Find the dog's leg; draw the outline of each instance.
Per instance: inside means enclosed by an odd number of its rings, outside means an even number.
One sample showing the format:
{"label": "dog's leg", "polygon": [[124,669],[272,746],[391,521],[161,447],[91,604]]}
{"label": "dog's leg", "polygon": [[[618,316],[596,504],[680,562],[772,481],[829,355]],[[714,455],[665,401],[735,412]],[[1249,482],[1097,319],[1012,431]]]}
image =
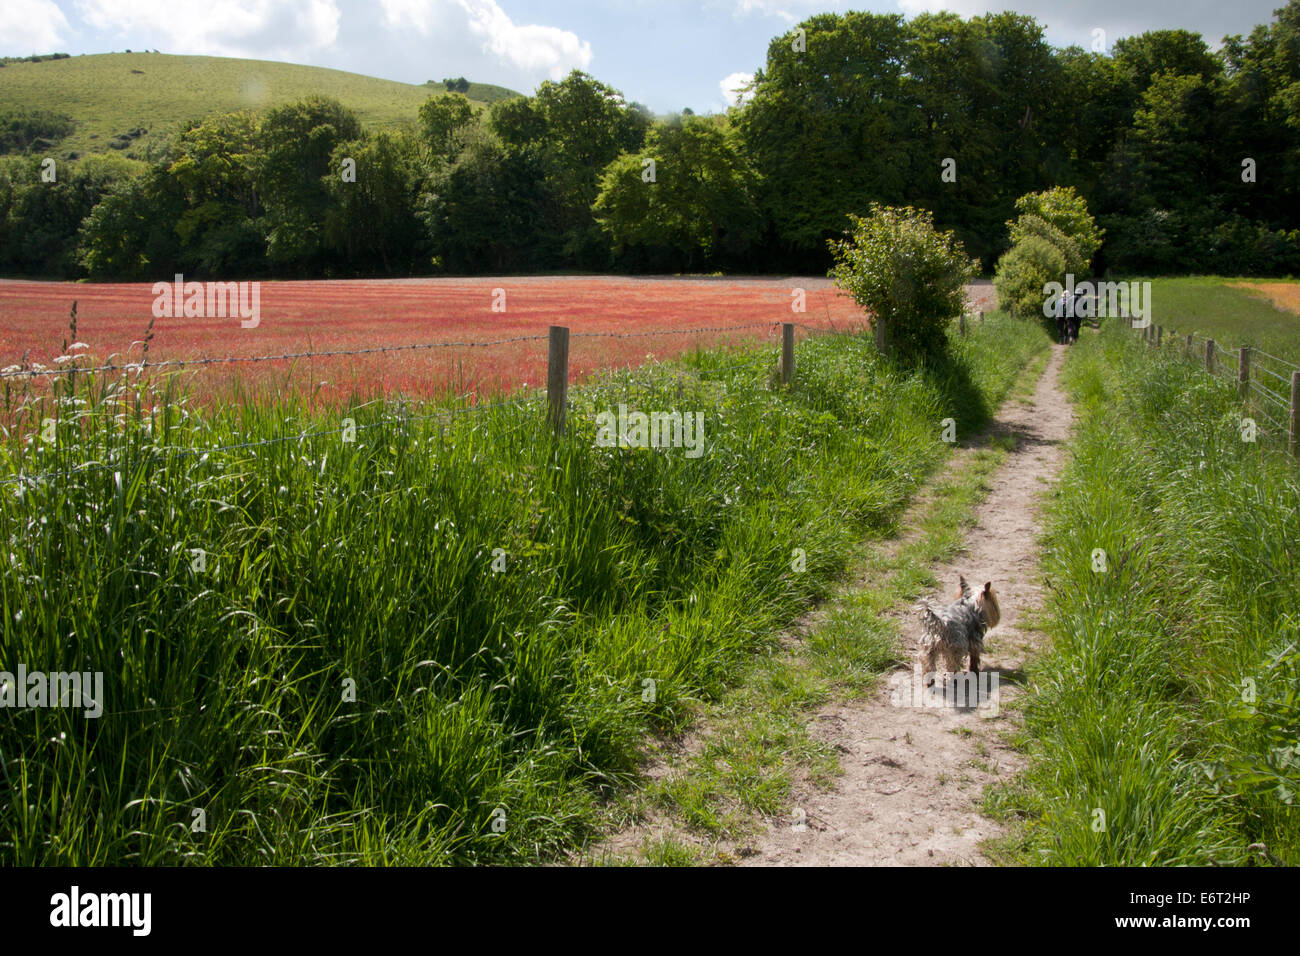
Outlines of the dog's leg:
{"label": "dog's leg", "polygon": [[970,647],[970,671],[976,674],[979,673],[980,656],[982,649],[982,644],[975,642],[971,642]]}
{"label": "dog's leg", "polygon": [[935,661],[937,649],[937,645],[932,644],[928,645],[923,645],[921,654],[919,658],[922,670],[922,681],[924,686],[928,687],[933,681],[932,675],[935,669]]}
{"label": "dog's leg", "polygon": [[958,673],[961,669],[961,654],[949,644],[944,643],[944,654],[946,671],[953,674]]}

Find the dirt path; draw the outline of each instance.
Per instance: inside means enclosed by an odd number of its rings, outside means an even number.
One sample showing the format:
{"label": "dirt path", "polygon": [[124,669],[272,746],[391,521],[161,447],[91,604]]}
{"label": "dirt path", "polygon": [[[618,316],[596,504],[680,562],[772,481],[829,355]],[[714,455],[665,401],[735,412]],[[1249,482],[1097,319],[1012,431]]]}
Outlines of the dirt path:
{"label": "dirt path", "polygon": [[[1003,708],[992,718],[990,710],[894,706],[891,700],[900,684],[910,688],[913,674],[902,669],[865,700],[831,705],[814,714],[814,733],[836,746],[844,772],[831,791],[818,789],[806,780],[796,781],[792,804],[804,824],[788,819],[774,821],[745,848],[742,865],[986,865],[977,845],[1000,832],[997,824],[978,813],[985,785],[1013,774],[1023,761],[1004,739],[1016,719]],[[1056,345],[1030,402],[1008,402],[1001,409],[990,432],[1016,435],[1017,446],[991,481],[991,488],[978,513],[978,525],[967,532],[967,550],[950,564],[934,570],[943,587],[932,599],[949,601],[961,573],[976,587],[991,580],[1000,598],[1002,621],[986,638],[982,670],[997,671],[1001,705],[1018,695],[1025,659],[1042,636],[1017,627],[1026,611],[1040,604],[1042,591],[1037,578],[1039,494],[1054,480],[1063,462],[1073,411],[1057,383],[1065,348]],[[910,659],[920,634],[916,614],[907,611],[899,620]]]}

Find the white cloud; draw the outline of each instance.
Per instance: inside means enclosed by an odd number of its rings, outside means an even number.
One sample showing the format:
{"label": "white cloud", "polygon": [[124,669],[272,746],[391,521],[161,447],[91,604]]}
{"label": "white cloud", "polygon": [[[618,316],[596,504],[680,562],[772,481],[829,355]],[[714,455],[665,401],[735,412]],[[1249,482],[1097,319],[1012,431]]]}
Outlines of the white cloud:
{"label": "white cloud", "polygon": [[815,14],[829,12],[837,12],[847,5],[843,0],[730,0],[733,16],[739,18],[754,15],[778,18],[789,24],[795,24]]}
{"label": "white cloud", "polygon": [[728,105],[733,106],[741,105],[742,98],[747,100],[753,93],[742,93],[742,90],[753,82],[754,73],[736,72],[729,75],[719,82],[719,86]]}
{"label": "white cloud", "polygon": [[340,11],[335,0],[77,0],[77,9],[86,23],[98,30],[124,37],[130,41],[174,53],[282,58],[293,58],[331,45],[337,40]]}
{"label": "white cloud", "polygon": [[494,0],[457,0],[469,15],[471,31],[486,38],[484,47],[508,63],[529,72],[544,69],[552,80],[559,80],[573,68],[585,68],[593,58],[590,43],[579,39],[576,34],[558,28],[538,25],[517,26]]}
{"label": "white cloud", "polygon": [[586,69],[593,57],[591,45],[572,32],[551,26],[516,24],[495,0],[382,0],[385,24],[397,30],[410,29],[427,36],[449,21],[450,30],[457,32],[465,30],[482,39],[482,50],[494,56],[499,63],[532,78],[561,79],[574,68]]}
{"label": "white cloud", "polygon": [[756,13],[761,15],[776,16],[792,23],[797,22],[798,17],[786,9],[793,5],[789,0],[735,0],[735,13],[740,16],[748,16]]}
{"label": "white cloud", "polygon": [[0,18],[0,51],[8,55],[23,56],[33,54],[56,52],[56,47],[61,41],[62,31],[68,27],[68,22],[59,8],[50,0],[5,0],[5,9]]}
{"label": "white cloud", "polygon": [[408,27],[427,37],[439,24],[439,13],[444,11],[447,5],[430,0],[381,0],[385,25],[401,29]]}

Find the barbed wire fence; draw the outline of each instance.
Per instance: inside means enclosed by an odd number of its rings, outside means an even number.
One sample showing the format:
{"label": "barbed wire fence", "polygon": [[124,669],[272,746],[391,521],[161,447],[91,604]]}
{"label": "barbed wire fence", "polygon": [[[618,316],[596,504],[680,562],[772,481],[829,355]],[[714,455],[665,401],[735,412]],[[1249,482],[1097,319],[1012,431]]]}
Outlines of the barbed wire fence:
{"label": "barbed wire fence", "polygon": [[[357,349],[275,353],[270,355],[205,357],[148,361],[144,355],[139,362],[77,365],[75,359],[52,367],[10,367],[0,370],[0,381],[97,374],[134,373],[139,377],[147,371],[208,368],[225,365],[461,348],[487,348],[523,342],[548,341],[547,416],[556,434],[564,432],[569,374],[568,345],[570,338],[594,339],[603,338],[623,339],[723,333],[764,329],[774,333],[781,328],[783,337],[779,368],[783,384],[793,379],[794,361],[793,347],[795,326],[816,334],[844,334],[851,331],[799,323],[761,322],[734,325],[624,332],[573,332],[566,326],[552,326],[546,334],[516,336],[490,340],[425,343]],[[521,407],[540,403],[542,397],[535,395],[513,399],[455,407],[442,407],[426,415],[394,415],[363,423],[344,417],[338,426],[312,429],[246,442],[208,447],[152,446],[159,456],[204,457],[310,440],[337,434],[438,419],[450,420],[462,415],[509,407]],[[126,463],[120,462],[91,462],[34,473],[21,472],[0,478],[0,486],[23,484],[34,485],[57,478],[66,480],[84,473],[121,470]],[[762,360],[771,365],[771,354],[758,350],[744,362],[698,369],[705,376],[755,368]]]}
{"label": "barbed wire fence", "polygon": [[1154,323],[1142,327],[1132,326],[1150,348],[1177,351],[1186,359],[1203,365],[1207,373],[1221,380],[1235,383],[1248,418],[1253,420],[1257,431],[1282,443],[1293,461],[1300,459],[1300,365],[1253,346],[1243,345],[1225,349],[1214,339],[1194,331],[1182,334]]}

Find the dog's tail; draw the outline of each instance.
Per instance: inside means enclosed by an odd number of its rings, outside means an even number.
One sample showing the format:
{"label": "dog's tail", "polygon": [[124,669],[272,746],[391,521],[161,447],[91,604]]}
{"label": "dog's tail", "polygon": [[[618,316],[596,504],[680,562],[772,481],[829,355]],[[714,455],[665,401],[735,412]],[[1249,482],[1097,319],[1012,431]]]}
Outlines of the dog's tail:
{"label": "dog's tail", "polygon": [[941,637],[944,632],[945,626],[943,620],[936,614],[934,606],[928,601],[922,601],[915,604],[915,609],[919,613],[924,634],[922,642],[927,644]]}

